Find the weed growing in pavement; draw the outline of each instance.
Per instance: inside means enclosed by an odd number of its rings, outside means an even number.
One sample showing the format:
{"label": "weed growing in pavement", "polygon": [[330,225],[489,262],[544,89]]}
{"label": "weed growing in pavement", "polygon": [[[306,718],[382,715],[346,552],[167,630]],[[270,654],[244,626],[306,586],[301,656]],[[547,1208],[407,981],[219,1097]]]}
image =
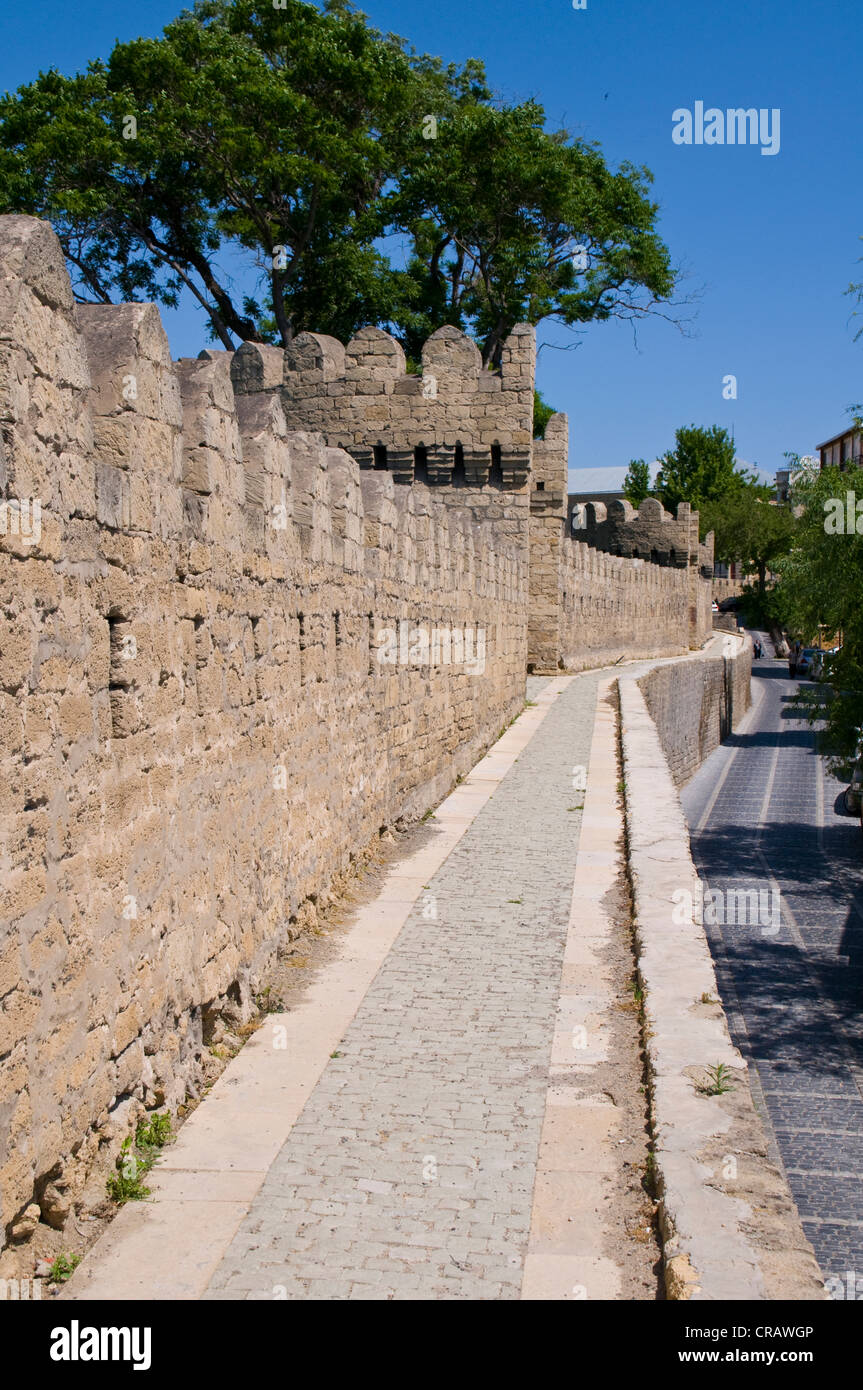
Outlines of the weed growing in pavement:
{"label": "weed growing in pavement", "polygon": [[134,1138],[130,1135],[123,1141],[117,1161],[118,1171],[107,1178],[106,1187],[108,1197],[119,1205],[132,1200],[144,1200],[152,1191],[143,1183],[146,1175],[156,1162],[161,1150],[173,1136],[171,1116],[167,1113],[155,1113],[138,1124]]}
{"label": "weed growing in pavement", "polygon": [[54,1259],[48,1276],[49,1280],[58,1283],[66,1282],[82,1259],[81,1254],[73,1254],[69,1256],[61,1254]]}
{"label": "weed growing in pavement", "polygon": [[725,1064],[719,1063],[705,1068],[710,1082],[698,1088],[704,1095],[719,1095],[731,1091],[736,1085],[736,1081],[733,1077],[730,1070]]}

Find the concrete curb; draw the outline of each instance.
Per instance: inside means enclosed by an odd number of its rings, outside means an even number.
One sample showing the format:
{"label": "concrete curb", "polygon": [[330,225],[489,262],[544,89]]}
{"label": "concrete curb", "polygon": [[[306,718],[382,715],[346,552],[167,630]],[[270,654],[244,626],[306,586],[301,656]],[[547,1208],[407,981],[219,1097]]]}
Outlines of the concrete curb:
{"label": "concrete curb", "polygon": [[[767,1160],[767,1140],[749,1091],[747,1064],[731,1041],[705,933],[680,903],[681,890],[695,897],[696,871],[690,854],[688,829],[660,740],[635,676],[619,680],[629,866],[634,900],[636,949],[644,998],[645,1044],[651,1093],[656,1170],[667,1296],[673,1299],[824,1299],[826,1293],[784,1176]],[[727,1095],[706,1095],[700,1089],[717,1062],[729,1068],[737,1083]]]}

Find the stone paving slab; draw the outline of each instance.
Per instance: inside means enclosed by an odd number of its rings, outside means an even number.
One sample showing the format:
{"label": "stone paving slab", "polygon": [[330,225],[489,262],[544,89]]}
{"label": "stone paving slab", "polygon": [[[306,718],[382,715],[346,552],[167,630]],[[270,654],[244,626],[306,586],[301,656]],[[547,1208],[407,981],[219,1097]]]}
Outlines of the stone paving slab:
{"label": "stone paving slab", "polygon": [[[551,1055],[551,1075],[538,1158],[530,1238],[522,1290],[522,1299],[565,1301],[622,1298],[621,1267],[605,1253],[605,1225],[600,1212],[622,1184],[618,1144],[623,1143],[619,1108],[601,1082],[619,999],[607,960],[609,947],[616,935],[617,922],[609,901],[623,866],[614,848],[623,836],[623,814],[618,799],[617,720],[612,678],[599,685],[586,784],[578,855],[572,889],[556,1026]],[[603,846],[601,867],[594,847]]]}
{"label": "stone paving slab", "polygon": [[[269,1019],[234,1059],[152,1176],[153,1200],[122,1211],[61,1294],[64,1299],[188,1298],[207,1297],[518,1297],[529,1226],[536,1153],[548,1085],[548,1068],[581,814],[571,768],[588,760],[598,673],[533,682],[530,706],[435,813],[433,842],[390,868],[377,899],[360,910],[338,956],[314,979],[298,1008]],[[269,1266],[262,1278],[260,1231],[248,1242],[248,1227],[267,1211],[280,1279]],[[231,1270],[223,1252],[244,1247],[256,1256]],[[388,1211],[388,1237],[375,1227],[380,1210]],[[438,1279],[434,1285],[428,1254],[437,1250]],[[316,1106],[322,1129],[308,1126]],[[272,1164],[267,1197],[260,1188]]]}
{"label": "stone paving slab", "polygon": [[[572,679],[522,753],[438,871],[430,879],[275,1161],[204,1296],[237,1298],[516,1299],[520,1296],[531,1221],[535,1173],[546,1100],[579,831],[581,795],[572,789],[572,769],[589,761],[598,676],[592,673]],[[583,1173],[555,1180],[584,1185]]]}

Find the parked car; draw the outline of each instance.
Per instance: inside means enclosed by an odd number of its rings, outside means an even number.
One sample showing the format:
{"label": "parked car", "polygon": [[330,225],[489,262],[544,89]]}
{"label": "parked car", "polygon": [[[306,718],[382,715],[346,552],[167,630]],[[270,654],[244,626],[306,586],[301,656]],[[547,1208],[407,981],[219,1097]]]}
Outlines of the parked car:
{"label": "parked car", "polygon": [[820,670],[823,659],[823,654],[819,648],[803,648],[798,657],[796,665],[796,675],[799,677],[804,675],[810,678],[816,678]]}

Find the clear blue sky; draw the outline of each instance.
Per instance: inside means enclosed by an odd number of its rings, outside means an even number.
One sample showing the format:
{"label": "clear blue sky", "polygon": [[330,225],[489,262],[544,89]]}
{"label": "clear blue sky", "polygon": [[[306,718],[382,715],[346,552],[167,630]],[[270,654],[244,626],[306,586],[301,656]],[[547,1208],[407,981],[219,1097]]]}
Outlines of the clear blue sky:
{"label": "clear blue sky", "polygon": [[[550,124],[600,142],[607,160],[644,163],[655,173],[654,196],[661,206],[660,231],[688,275],[687,287],[703,291],[689,338],[664,321],[641,324],[636,345],[629,324],[592,324],[573,351],[554,350],[575,340],[564,330],[540,325],[539,384],[547,400],[570,415],[571,467],[625,464],[633,455],[652,459],[671,445],[677,425],[718,423],[733,429],[740,457],[773,473],[786,449],[805,453],[846,424],[846,407],[863,399],[863,340],[853,343],[852,301],[842,293],[852,279],[862,279],[861,134],[858,58],[863,31],[862,0],[729,0],[712,6],[695,0],[587,0],[587,9],[575,11],[570,0],[368,0],[360,6],[377,27],[404,35],[418,48],[456,60],[481,57],[495,91],[511,101],[535,96],[545,106]],[[0,88],[13,89],[50,65],[68,73],[109,52],[113,40],[155,34],[180,10],[179,0],[142,0],[128,7],[113,0],[40,0],[39,6],[6,4],[0,24]],[[713,107],[781,108],[781,150],[771,158],[755,146],[677,146],[671,140],[673,110],[699,101]],[[163,313],[174,356],[192,355],[205,343],[199,312],[190,305]],[[731,372],[738,378],[738,400],[722,400],[722,377]]]}

